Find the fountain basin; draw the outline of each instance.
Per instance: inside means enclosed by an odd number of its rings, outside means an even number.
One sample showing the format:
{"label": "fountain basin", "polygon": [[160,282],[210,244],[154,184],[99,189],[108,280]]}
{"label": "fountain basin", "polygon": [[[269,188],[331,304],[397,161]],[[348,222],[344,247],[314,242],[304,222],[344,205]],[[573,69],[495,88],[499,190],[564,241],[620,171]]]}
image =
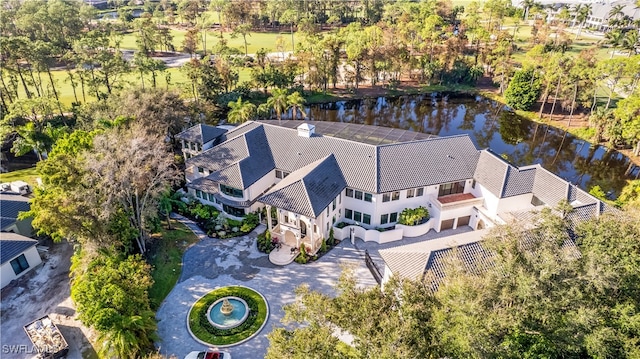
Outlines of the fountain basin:
{"label": "fountain basin", "polygon": [[[228,296],[229,297],[224,297],[217,300],[208,308],[207,315],[207,319],[209,320],[210,324],[219,329],[229,329],[237,327],[245,321],[250,313],[246,301],[238,297]],[[221,311],[224,300],[228,300],[231,305],[233,305],[233,309],[231,313],[227,315],[222,313]]]}

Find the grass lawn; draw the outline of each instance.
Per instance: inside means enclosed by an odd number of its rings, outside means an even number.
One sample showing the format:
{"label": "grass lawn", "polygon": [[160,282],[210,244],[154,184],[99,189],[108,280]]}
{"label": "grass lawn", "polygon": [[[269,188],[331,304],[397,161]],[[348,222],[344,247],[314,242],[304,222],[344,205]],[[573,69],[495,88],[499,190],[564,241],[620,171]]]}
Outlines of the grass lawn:
{"label": "grass lawn", "polygon": [[[247,38],[247,48],[249,54],[255,54],[261,48],[265,48],[273,52],[277,52],[275,44],[278,36],[282,36],[284,40],[284,51],[292,51],[291,35],[289,31],[280,33],[274,32],[250,32]],[[228,41],[227,46],[238,49],[243,53],[245,52],[244,41],[241,35],[232,39],[230,32],[224,32],[223,37]],[[188,31],[181,29],[171,29],[171,33],[173,37],[172,43],[177,51],[181,51],[185,35]],[[122,37],[120,45],[121,49],[136,49],[136,35],[133,33],[128,33]],[[209,51],[218,44],[220,37],[219,31],[207,31],[207,48]],[[201,38],[199,37],[198,46],[198,50],[203,51]],[[294,32],[294,42],[297,42],[296,34]]]}
{"label": "grass lawn", "polygon": [[[72,87],[67,75],[66,71],[61,70],[59,71],[52,71],[52,73],[60,99],[64,107],[70,108],[75,99]],[[181,92],[185,88],[189,81],[184,73],[178,68],[170,68],[165,72],[170,75],[170,81],[168,87]],[[135,70],[122,77],[121,83],[123,88],[140,87],[141,85],[140,75]],[[246,81],[250,81],[251,77],[251,72],[249,68],[241,68],[239,71],[239,83]],[[156,79],[158,87],[167,87],[166,74],[160,73]],[[85,93],[88,102],[92,102],[96,100],[95,95],[91,93],[86,88]],[[151,75],[145,76],[145,86],[151,86]],[[82,91],[78,84],[77,93],[78,98],[82,103]],[[19,86],[19,93],[22,98],[26,97],[22,86]]]}
{"label": "grass lawn", "polygon": [[36,178],[40,176],[35,167],[31,168],[13,171],[5,173],[0,173],[0,182],[4,183],[5,182],[11,182],[20,180],[28,183],[32,188],[37,186]]}
{"label": "grass lawn", "polygon": [[169,293],[175,285],[180,275],[182,267],[182,256],[184,252],[191,244],[196,243],[198,239],[193,232],[184,225],[172,219],[172,224],[173,230],[167,230],[165,227],[166,222],[162,221],[163,228],[161,232],[153,235],[154,241],[150,249],[149,261],[152,266],[152,275],[154,283],[149,292],[152,309],[157,310],[164,299]]}

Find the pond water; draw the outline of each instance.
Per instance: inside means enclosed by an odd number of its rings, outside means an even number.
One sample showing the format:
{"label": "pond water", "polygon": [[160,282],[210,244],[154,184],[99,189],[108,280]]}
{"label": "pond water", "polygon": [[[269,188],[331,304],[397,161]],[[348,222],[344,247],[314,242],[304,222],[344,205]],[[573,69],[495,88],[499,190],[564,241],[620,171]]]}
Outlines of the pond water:
{"label": "pond water", "polygon": [[640,168],[619,152],[581,140],[560,129],[530,121],[506,110],[504,105],[480,96],[471,96],[455,97],[432,95],[416,95],[397,97],[382,97],[358,100],[343,101],[307,106],[306,111],[308,120],[323,121],[347,122],[397,128],[433,134],[441,136],[468,134],[479,148],[489,148],[518,166],[540,164],[550,171],[588,191],[593,186],[598,185],[612,198],[616,198],[628,179],[636,179],[640,177]]}

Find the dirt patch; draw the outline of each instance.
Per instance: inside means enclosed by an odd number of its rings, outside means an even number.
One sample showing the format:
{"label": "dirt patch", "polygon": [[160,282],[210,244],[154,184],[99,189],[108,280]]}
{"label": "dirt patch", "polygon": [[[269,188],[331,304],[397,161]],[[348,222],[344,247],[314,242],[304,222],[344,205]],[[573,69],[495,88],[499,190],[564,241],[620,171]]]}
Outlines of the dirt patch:
{"label": "dirt patch", "polygon": [[32,345],[22,327],[26,324],[48,314],[60,330],[67,341],[70,348],[67,359],[92,358],[98,358],[89,340],[95,336],[94,332],[77,320],[75,308],[70,298],[70,286],[69,279],[70,259],[73,253],[73,248],[71,244],[64,242],[49,246],[48,252],[41,253],[43,263],[24,276],[2,289],[0,305],[0,330],[2,334],[2,347],[0,351],[0,355],[3,359],[16,358],[35,358],[36,354],[32,349]]}

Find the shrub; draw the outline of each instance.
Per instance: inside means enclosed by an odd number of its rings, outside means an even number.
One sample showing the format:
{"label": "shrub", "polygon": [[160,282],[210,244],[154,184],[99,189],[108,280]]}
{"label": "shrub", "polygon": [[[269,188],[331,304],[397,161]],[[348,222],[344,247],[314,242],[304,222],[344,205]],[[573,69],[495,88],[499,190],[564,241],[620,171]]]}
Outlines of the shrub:
{"label": "shrub", "polygon": [[307,263],[309,259],[306,250],[306,246],[303,244],[301,244],[299,249],[299,253],[295,260],[296,263],[303,264]]}
{"label": "shrub", "polygon": [[421,206],[414,209],[406,208],[401,212],[400,217],[398,223],[401,224],[412,226],[424,223],[425,219],[429,219],[429,212],[425,207]]}
{"label": "shrub", "polygon": [[273,250],[275,246],[272,240],[270,232],[269,233],[268,228],[266,231],[262,233],[257,236],[257,244],[258,250],[264,253],[269,253]]}
{"label": "shrub", "polygon": [[507,105],[518,110],[529,110],[538,99],[541,91],[541,85],[539,79],[535,79],[535,74],[533,68],[523,69],[516,72],[513,78],[510,82],[504,94]]}

